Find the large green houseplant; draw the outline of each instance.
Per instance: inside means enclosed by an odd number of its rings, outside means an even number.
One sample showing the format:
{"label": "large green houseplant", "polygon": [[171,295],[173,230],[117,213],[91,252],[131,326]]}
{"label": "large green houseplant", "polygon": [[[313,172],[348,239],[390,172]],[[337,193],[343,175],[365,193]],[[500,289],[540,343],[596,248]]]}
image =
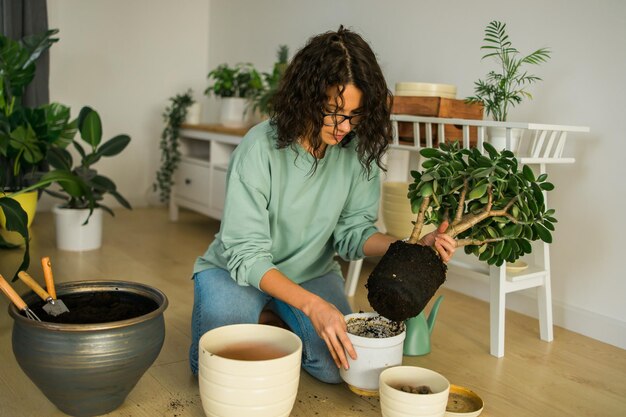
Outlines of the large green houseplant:
{"label": "large green houseplant", "polygon": [[76,131],[76,125],[70,121],[70,108],[58,103],[45,104],[35,108],[31,108],[23,105],[22,98],[27,87],[35,77],[36,60],[58,40],[55,36],[59,30],[50,30],[41,35],[26,37],[20,41],[15,41],[0,34],[0,188],[0,192],[10,192],[19,190],[33,182],[33,174],[40,169],[40,165],[44,162],[48,151],[52,147],[63,148],[69,144]]}
{"label": "large green houseplant", "polygon": [[537,65],[547,61],[550,57],[550,50],[546,48],[541,48],[525,56],[520,56],[520,52],[513,47],[506,31],[506,24],[498,21],[491,21],[486,27],[484,40],[485,44],[480,48],[486,52],[482,59],[494,59],[497,68],[489,72],[486,77],[475,82],[475,95],[465,99],[471,103],[479,103],[483,105],[487,116],[491,115],[495,121],[507,121],[509,109],[522,102],[523,98],[532,99],[532,94],[527,90],[528,86],[542,79],[526,72],[525,65]]}
{"label": "large green houseplant", "polygon": [[[0,207],[5,213],[7,230],[18,232],[25,240],[25,250],[23,260],[16,273],[21,270],[26,270],[30,264],[29,249],[29,236],[26,213],[12,197],[28,192],[41,189],[55,197],[63,200],[61,207],[68,209],[81,210],[88,210],[88,215],[85,224],[95,209],[102,209],[113,215],[113,211],[102,202],[105,195],[110,194],[124,207],[130,209],[130,204],[117,190],[115,183],[109,178],[98,173],[94,166],[100,159],[117,155],[125,149],[130,141],[130,137],[126,135],[118,135],[102,143],[102,124],[99,114],[89,107],[82,107],[78,117],[71,122],[77,126],[83,143],[75,137],[71,142],[81,159],[76,164],[71,154],[65,149],[58,147],[53,147],[48,151],[47,160],[53,169],[35,176],[36,182],[20,190],[0,198]],[[53,184],[59,185],[60,190],[50,190],[46,188]]]}
{"label": "large green houseplant", "polygon": [[131,140],[129,136],[124,134],[118,135],[102,143],[102,123],[99,114],[90,107],[86,106],[81,109],[77,120],[78,128],[82,142],[75,138],[71,143],[81,159],[76,164],[70,152],[66,149],[55,147],[50,150],[48,160],[54,170],[44,175],[44,179],[57,181],[61,190],[44,189],[44,191],[54,197],[62,200],[61,208],[74,209],[88,209],[91,214],[95,208],[101,208],[113,216],[114,212],[102,202],[106,194],[111,194],[123,208],[131,209],[130,203],[117,191],[115,183],[109,178],[98,173],[94,165],[103,158],[115,156],[122,152],[127,146]]}
{"label": "large green houseplant", "polygon": [[489,143],[483,144],[487,154],[481,154],[477,148],[461,149],[457,143],[441,144],[439,149],[427,148],[419,151],[424,159],[422,172],[412,171],[414,182],[409,185],[408,194],[413,212],[417,214],[412,235],[406,242],[394,242],[368,279],[368,298],[373,308],[381,314],[393,320],[402,320],[418,315],[440,285],[445,281],[446,267],[431,248],[417,244],[422,228],[426,224],[438,225],[445,221],[450,223],[445,233],[457,239],[457,245],[491,265],[501,265],[505,262],[511,262],[532,251],[531,241],[541,240],[550,244],[555,223],[554,210],[546,208],[543,193],[554,188],[545,174],[536,176],[528,165],[521,167],[512,152],[505,150],[499,152]]}

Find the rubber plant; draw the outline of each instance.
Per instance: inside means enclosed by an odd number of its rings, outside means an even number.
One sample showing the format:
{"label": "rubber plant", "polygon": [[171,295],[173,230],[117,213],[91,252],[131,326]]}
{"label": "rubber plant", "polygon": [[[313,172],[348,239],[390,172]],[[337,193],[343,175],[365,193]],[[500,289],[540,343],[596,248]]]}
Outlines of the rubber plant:
{"label": "rubber plant", "polygon": [[[97,206],[114,215],[113,211],[101,202],[105,194],[111,194],[124,208],[132,208],[123,196],[117,191],[115,183],[109,178],[99,174],[93,166],[102,158],[115,156],[125,149],[130,141],[130,137],[126,135],[119,135],[102,143],[102,127],[101,120],[97,112],[86,106],[81,109],[79,116],[72,123],[77,126],[83,141],[87,148],[75,138],[71,142],[80,157],[80,162],[76,165],[72,156],[66,149],[59,147],[53,147],[48,151],[47,160],[54,169],[50,171],[35,176],[36,182],[20,190],[0,198],[0,207],[4,212],[6,219],[6,230],[18,232],[25,240],[23,259],[14,276],[13,281],[17,280],[17,272],[28,269],[30,263],[29,246],[29,233],[27,225],[27,215],[18,202],[11,198],[20,194],[41,189],[55,197],[60,198],[65,201],[63,207],[88,209],[92,212]],[[61,188],[57,192],[46,188],[55,183]]]}
{"label": "rubber plant", "polygon": [[419,151],[424,160],[421,171],[412,171],[413,182],[409,186],[407,194],[416,217],[412,234],[407,241],[394,242],[369,276],[367,284],[369,304],[380,314],[392,320],[400,321],[418,315],[445,280],[447,268],[432,248],[418,244],[422,228],[426,224],[440,225],[444,220],[450,223],[445,233],[456,239],[457,245],[490,265],[500,266],[505,262],[512,262],[532,251],[531,241],[538,240],[551,244],[555,223],[554,210],[546,207],[543,193],[554,189],[553,184],[547,181],[547,173],[536,176],[528,165],[520,166],[513,153],[507,150],[499,152],[489,143],[483,143],[486,153],[482,154],[477,148],[463,149],[455,142],[440,145],[440,148],[426,148]]}
{"label": "rubber plant", "polygon": [[161,165],[156,174],[156,180],[153,186],[154,191],[159,191],[159,197],[161,202],[168,202],[170,198],[171,189],[174,184],[174,174],[179,164],[181,156],[179,148],[179,142],[180,128],[186,118],[188,109],[195,102],[192,96],[192,92],[189,88],[185,93],[179,94],[169,98],[170,103],[166,108],[163,114],[165,125],[161,135],[160,145],[161,155]]}
{"label": "rubber plant", "polygon": [[475,84],[475,95],[467,98],[466,102],[483,104],[486,114],[492,116],[495,121],[506,121],[509,109],[522,102],[523,98],[532,99],[532,95],[526,90],[529,85],[541,80],[538,76],[529,74],[523,67],[528,64],[536,65],[547,61],[550,57],[550,50],[546,48],[541,48],[525,56],[520,57],[520,52],[513,47],[506,32],[506,24],[498,21],[491,21],[485,29],[484,45],[480,48],[487,52],[481,59],[495,59],[498,70],[489,72],[484,80],[479,79]]}

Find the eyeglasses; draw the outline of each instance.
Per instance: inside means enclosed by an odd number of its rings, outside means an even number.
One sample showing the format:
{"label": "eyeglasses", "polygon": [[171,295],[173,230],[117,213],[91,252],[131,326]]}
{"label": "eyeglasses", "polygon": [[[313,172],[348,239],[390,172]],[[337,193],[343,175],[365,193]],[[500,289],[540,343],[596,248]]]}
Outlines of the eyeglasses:
{"label": "eyeglasses", "polygon": [[324,118],[323,119],[323,124],[326,126],[336,126],[342,124],[346,120],[348,120],[351,126],[357,126],[360,122],[363,116],[362,114],[348,115],[333,113],[323,113]]}

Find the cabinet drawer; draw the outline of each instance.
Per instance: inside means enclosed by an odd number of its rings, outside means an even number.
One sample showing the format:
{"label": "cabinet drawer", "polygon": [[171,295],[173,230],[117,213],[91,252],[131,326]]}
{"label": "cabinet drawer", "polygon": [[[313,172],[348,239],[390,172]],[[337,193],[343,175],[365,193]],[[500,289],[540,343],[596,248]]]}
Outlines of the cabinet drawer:
{"label": "cabinet drawer", "polygon": [[209,188],[210,168],[206,165],[182,160],[176,172],[175,182],[176,188],[176,196],[182,198],[189,200],[208,206],[210,201]]}
{"label": "cabinet drawer", "polygon": [[216,167],[213,171],[212,181],[211,198],[211,208],[216,210],[223,211],[226,191],[226,178],[227,174],[226,170],[220,167]]}

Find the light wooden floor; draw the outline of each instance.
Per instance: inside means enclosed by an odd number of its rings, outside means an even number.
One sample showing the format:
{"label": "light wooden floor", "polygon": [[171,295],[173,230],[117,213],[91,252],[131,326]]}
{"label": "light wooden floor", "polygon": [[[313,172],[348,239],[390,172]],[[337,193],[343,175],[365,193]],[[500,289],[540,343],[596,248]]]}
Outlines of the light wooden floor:
{"label": "light wooden floor", "polygon": [[[484,399],[486,405],[482,416],[520,417],[585,416],[611,417],[626,416],[626,351],[556,327],[555,340],[549,344],[539,339],[537,320],[507,311],[505,357],[498,359],[489,354],[488,304],[442,288],[445,295],[433,333],[432,353],[422,357],[404,357],[404,364],[426,367],[440,372],[453,383],[472,389]],[[167,294],[170,303],[166,314],[166,340],[159,358],[139,382],[122,406],[108,416],[147,417],[203,417],[197,382],[188,371],[187,353],[190,336],[189,326],[192,301],[192,284],[189,277],[194,258],[205,250],[219,226],[218,222],[188,211],[182,211],[179,223],[170,223],[164,208],[117,211],[117,217],[105,217],[104,246],[100,250],[82,253],[61,252],[55,249],[52,216],[48,213],[38,213],[33,228],[31,275],[38,279],[42,277],[38,261],[41,256],[51,256],[56,280],[109,279],[138,281],[156,286]],[[33,417],[64,416],[38,390],[19,368],[14,359],[11,346],[12,319],[6,312],[7,300],[1,299],[0,307],[0,417]],[[291,417],[328,416],[381,416],[379,400],[360,397],[352,393],[343,385],[329,385],[318,382],[302,371],[301,386]],[[2,250],[0,254],[0,274],[10,275],[18,265],[20,252]],[[370,311],[363,284],[373,264],[365,262],[358,293],[352,302],[356,310]],[[14,283],[14,287],[22,294],[27,289],[20,283]]]}

